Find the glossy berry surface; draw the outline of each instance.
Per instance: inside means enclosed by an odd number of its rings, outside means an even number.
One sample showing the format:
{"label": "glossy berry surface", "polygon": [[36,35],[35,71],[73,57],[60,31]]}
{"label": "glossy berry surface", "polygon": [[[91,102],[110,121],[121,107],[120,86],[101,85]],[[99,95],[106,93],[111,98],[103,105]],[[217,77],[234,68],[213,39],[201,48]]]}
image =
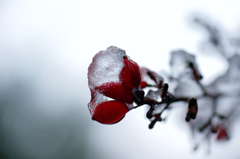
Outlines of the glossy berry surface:
{"label": "glossy berry surface", "polygon": [[99,104],[98,104],[92,117],[92,119],[97,121],[103,124],[113,124],[117,122],[123,118],[128,111],[129,110],[127,106],[124,103],[116,101],[105,101],[107,102],[103,102]]}
{"label": "glossy berry surface", "polygon": [[136,63],[127,57],[124,57],[124,66],[121,72],[120,73],[119,77],[123,84],[129,88],[135,88],[139,86],[141,82],[141,76],[140,69],[137,63]]}

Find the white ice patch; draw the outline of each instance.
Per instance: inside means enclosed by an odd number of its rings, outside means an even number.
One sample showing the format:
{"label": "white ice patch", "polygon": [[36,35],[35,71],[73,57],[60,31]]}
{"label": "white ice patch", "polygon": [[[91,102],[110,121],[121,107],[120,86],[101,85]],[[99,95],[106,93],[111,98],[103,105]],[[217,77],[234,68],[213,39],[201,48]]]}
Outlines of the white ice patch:
{"label": "white ice patch", "polygon": [[94,97],[93,101],[89,102],[88,105],[89,111],[90,109],[90,113],[92,116],[97,105],[98,104],[102,102],[107,101],[107,97],[98,92],[97,91],[94,95]]}
{"label": "white ice patch", "polygon": [[200,87],[197,83],[197,82],[193,80],[186,77],[185,79],[184,77],[182,78],[177,82],[179,82],[176,88],[175,89],[175,97],[187,97],[185,98],[193,97],[197,97],[202,95],[203,93],[203,92]]}
{"label": "white ice patch", "polygon": [[161,95],[162,93],[162,89],[158,89],[157,91],[149,90],[147,95],[145,96],[148,97],[157,101],[160,102],[162,101]]}
{"label": "white ice patch", "polygon": [[123,61],[123,57],[126,56],[127,56],[124,50],[114,46],[110,46],[112,47],[107,48],[107,50],[101,51],[94,56],[93,59],[93,60],[88,69],[88,82],[90,90],[92,90],[97,86],[99,86],[103,84],[103,83],[112,82],[119,82],[119,75],[122,69],[124,64]]}
{"label": "white ice patch", "polygon": [[129,109],[129,110],[133,108],[133,103],[130,104],[126,103],[125,103]]}
{"label": "white ice patch", "polygon": [[200,75],[200,73],[198,69],[198,67],[195,60],[195,56],[186,52],[182,50],[177,50],[179,51],[174,51],[171,53],[171,57],[170,64],[172,68],[172,73],[174,78],[178,78],[185,75],[190,73],[191,71],[190,66],[189,68],[189,63],[192,63],[198,74]]}

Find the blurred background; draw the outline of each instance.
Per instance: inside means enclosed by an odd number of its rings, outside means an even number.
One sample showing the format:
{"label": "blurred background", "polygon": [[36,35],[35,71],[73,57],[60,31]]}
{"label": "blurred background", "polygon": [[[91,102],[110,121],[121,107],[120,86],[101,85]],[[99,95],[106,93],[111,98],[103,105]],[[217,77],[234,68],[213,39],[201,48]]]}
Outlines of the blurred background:
{"label": "blurred background", "polygon": [[169,52],[176,49],[184,49],[197,55],[197,61],[204,78],[203,82],[208,83],[226,70],[227,66],[223,59],[211,55],[201,54],[199,44],[206,34],[202,30],[198,29],[190,22],[194,15],[201,14],[222,24],[224,28],[230,31],[238,30],[240,25],[240,2],[235,0],[205,0],[193,1],[187,0],[177,1],[171,0],[167,1],[153,0],[144,1],[138,0],[123,0],[119,1],[105,0],[74,1],[48,0],[35,1],[29,0],[0,0],[0,159],[91,159],[95,158],[114,159],[176,158],[192,159],[211,158],[223,159],[227,158],[236,159],[240,158],[239,148],[240,138],[240,126],[236,125],[231,133],[231,140],[223,143],[211,142],[211,154],[206,153],[207,145],[200,147],[198,151],[193,152],[193,144],[188,125],[184,121],[183,109],[173,110],[166,122],[156,124],[153,130],[148,129],[149,121],[145,118],[146,107],[142,107],[128,113],[120,123],[113,125],[103,125],[92,121],[86,104],[90,101],[90,92],[88,88],[87,75],[88,67],[96,53],[112,45],[117,46],[125,50],[128,55],[141,66],[145,66],[157,72],[162,70],[169,71]]}

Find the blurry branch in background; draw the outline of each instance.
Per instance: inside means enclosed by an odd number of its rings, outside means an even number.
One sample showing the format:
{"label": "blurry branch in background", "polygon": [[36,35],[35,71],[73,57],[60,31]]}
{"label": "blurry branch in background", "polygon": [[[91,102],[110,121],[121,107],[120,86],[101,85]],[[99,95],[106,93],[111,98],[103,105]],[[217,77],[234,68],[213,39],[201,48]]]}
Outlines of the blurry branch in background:
{"label": "blurry branch in background", "polygon": [[[172,103],[179,102],[184,102],[188,103],[188,109],[185,120],[189,123],[193,136],[196,141],[194,148],[196,151],[205,139],[209,145],[213,137],[218,141],[229,140],[231,127],[234,123],[239,115],[240,97],[240,34],[236,34],[233,38],[223,31],[211,21],[200,16],[196,16],[193,21],[196,24],[206,31],[208,36],[207,40],[203,45],[204,51],[217,53],[225,59],[229,66],[226,72],[222,75],[218,77],[211,83],[207,85],[203,85],[201,81],[203,77],[198,68],[194,55],[182,50],[173,51],[171,54],[171,62],[170,60],[171,71],[167,78],[163,79],[160,75],[146,68],[141,68],[142,78],[141,89],[149,88],[146,96],[144,97],[139,96],[138,98],[143,100],[134,100],[137,104],[136,108],[144,104],[149,105],[149,109],[146,115],[150,121],[149,128],[152,129],[157,122],[165,121],[167,119],[162,117],[163,112],[168,109],[172,109]],[[172,92],[168,92],[168,87],[173,87]],[[163,85],[165,79],[168,82]],[[208,63],[209,67],[211,67],[211,63]],[[200,139],[196,136],[202,136]],[[150,89],[155,87],[155,90]],[[135,92],[136,97],[138,93]],[[197,120],[191,120],[189,119],[196,119]],[[178,105],[174,105],[175,108]]]}
{"label": "blurry branch in background", "polygon": [[[153,129],[156,123],[165,121],[168,110],[181,106],[183,102],[186,107],[185,121],[189,123],[193,137],[196,142],[194,148],[195,151],[205,139],[209,147],[213,136],[217,141],[228,140],[230,139],[229,131],[239,113],[240,95],[240,37],[231,37],[213,23],[204,18],[198,16],[194,18],[193,22],[204,29],[207,32],[208,38],[203,46],[205,51],[218,53],[225,60],[229,67],[225,73],[206,85],[202,83],[203,76],[200,71],[194,55],[184,50],[176,50],[171,52],[170,64],[171,70],[164,78],[157,73],[145,67],[139,68],[138,64],[130,59],[127,55],[125,51],[115,46],[111,46],[95,55],[92,62],[89,67],[88,72],[89,87],[91,91],[91,99],[88,105],[89,110],[93,120],[97,121],[103,124],[113,124],[117,123],[123,119],[125,115],[129,110],[133,110],[146,104],[149,108],[146,114],[146,118],[150,120],[149,129]],[[211,63],[205,64],[211,67]],[[201,136],[200,141],[197,136]]]}
{"label": "blurry branch in background", "polygon": [[[240,32],[236,33],[232,36],[226,31],[222,29],[211,21],[206,18],[200,16],[196,16],[193,21],[196,24],[206,31],[208,35],[208,39],[206,41],[203,45],[203,50],[209,53],[214,52],[222,57],[228,64],[228,68],[226,72],[218,77],[208,85],[205,86],[207,93],[213,95],[211,99],[211,104],[206,106],[211,107],[211,112],[210,116],[206,116],[207,121],[201,123],[200,121],[192,124],[191,126],[193,133],[197,133],[197,131],[205,134],[205,139],[210,140],[211,134],[217,133],[216,140],[228,140],[230,137],[229,132],[231,129],[231,127],[236,121],[237,116],[239,116],[240,96]],[[201,144],[197,143],[195,149]]]}
{"label": "blurry branch in background", "polygon": [[193,20],[193,22],[203,29],[204,29],[208,36],[207,40],[203,44],[202,48],[206,51],[214,51],[218,53],[224,58],[227,60],[229,60],[235,55],[239,55],[240,49],[240,31],[235,33],[232,35],[225,30],[220,27],[220,26],[209,20],[200,16],[196,16]]}

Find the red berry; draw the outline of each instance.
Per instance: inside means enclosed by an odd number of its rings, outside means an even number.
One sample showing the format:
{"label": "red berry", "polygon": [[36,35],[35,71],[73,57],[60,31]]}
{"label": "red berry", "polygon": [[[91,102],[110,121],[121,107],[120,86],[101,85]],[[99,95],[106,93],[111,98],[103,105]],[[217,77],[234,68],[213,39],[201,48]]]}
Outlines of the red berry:
{"label": "red berry", "polygon": [[123,57],[124,59],[124,66],[120,73],[119,78],[122,83],[126,86],[132,89],[138,87],[140,84],[141,80],[141,76],[140,69],[137,63],[136,63],[127,57]]}
{"label": "red berry", "polygon": [[97,105],[95,109],[93,114],[92,119],[97,121],[103,124],[113,124],[120,121],[125,115],[128,111],[129,110],[126,104],[122,103],[123,102],[113,101],[106,101]]}
{"label": "red berry", "polygon": [[218,128],[217,140],[228,140],[229,139],[228,135],[226,131],[227,130],[221,127]]}
{"label": "red berry", "polygon": [[95,90],[100,90],[98,91],[108,97],[112,98],[118,101],[126,103],[130,103],[129,104],[133,102],[133,94],[131,89],[127,87],[120,83],[108,82],[109,83],[105,83],[98,87],[97,86]]}

